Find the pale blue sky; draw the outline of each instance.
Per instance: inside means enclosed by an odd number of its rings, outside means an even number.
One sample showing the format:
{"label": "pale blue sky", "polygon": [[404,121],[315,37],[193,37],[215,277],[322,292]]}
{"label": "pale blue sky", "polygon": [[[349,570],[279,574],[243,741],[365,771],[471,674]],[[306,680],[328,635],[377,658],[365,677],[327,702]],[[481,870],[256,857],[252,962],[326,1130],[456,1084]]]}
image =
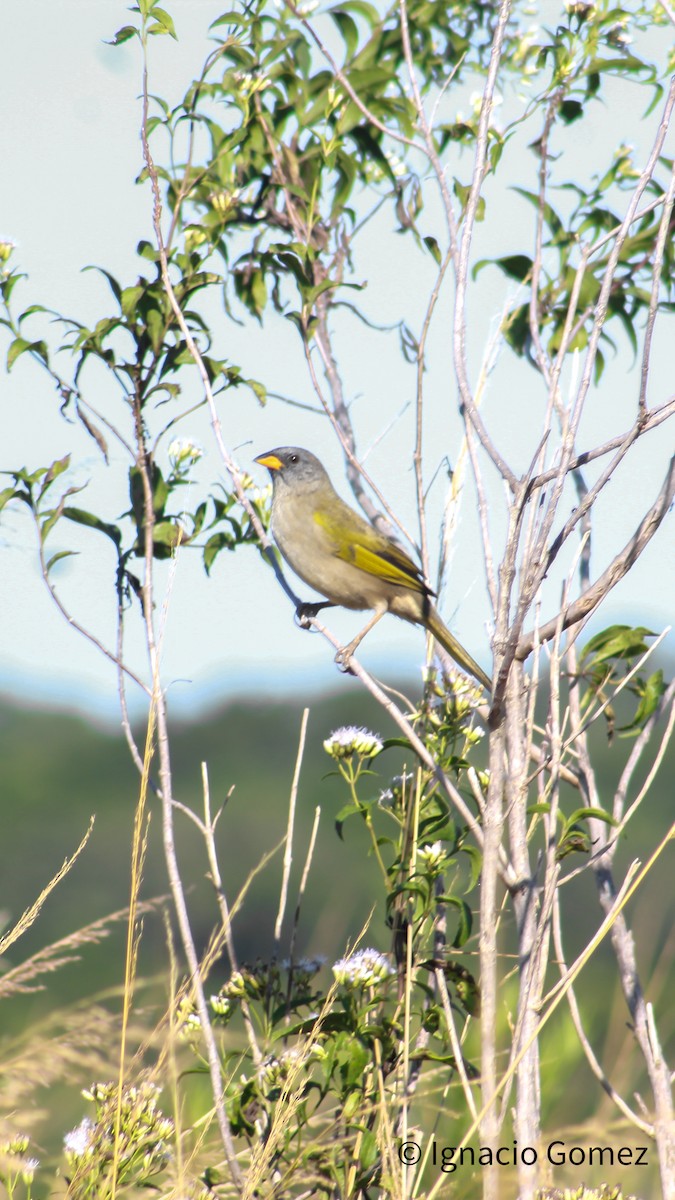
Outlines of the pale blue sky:
{"label": "pale blue sky", "polygon": [[[31,4],[8,6],[3,15],[0,235],[17,243],[16,260],[30,277],[17,294],[22,306],[38,302],[90,322],[109,310],[107,286],[84,265],[98,262],[128,284],[140,270],[134,249],[139,238],[153,239],[149,191],[133,184],[141,165],[138,49],[134,41],[114,50],[104,43],[129,16],[117,0],[32,0]],[[220,558],[207,581],[196,553],[181,553],[175,568],[160,567],[159,580],[170,586],[163,673],[176,707],[188,713],[221,696],[302,685],[323,690],[342,685],[327,643],[294,628],[290,607],[256,553],[250,549]],[[40,583],[32,534],[25,515],[12,508],[0,521],[2,643],[0,655],[0,689],[30,700],[62,704],[113,718],[116,711],[114,670],[66,625]],[[336,324],[336,342],[361,453],[375,443],[367,464],[392,505],[416,533],[413,480],[408,463],[415,371],[401,362],[395,335],[367,335],[346,318]],[[0,468],[41,465],[71,450],[78,462],[69,482],[95,480],[87,497],[112,519],[124,509],[124,492],[101,479],[94,442],[60,418],[52,385],[25,359],[3,382],[3,432]],[[434,274],[408,240],[393,236],[386,221],[378,223],[358,259],[358,276],[369,284],[361,299],[369,314],[383,325],[404,316],[416,327]],[[348,495],[334,438],[323,419],[272,400],[264,411],[243,391],[223,407],[224,436],[243,466],[264,450],[285,442],[309,446],[324,460],[343,494]],[[233,325],[215,305],[208,311],[224,353],[282,393],[315,404],[299,348],[280,317],[261,330]],[[597,571],[626,539],[658,489],[673,440],[669,430],[650,435],[625,474],[599,504],[593,563]],[[476,658],[488,667],[486,624],[489,614],[472,497],[467,491],[450,581],[440,604],[445,618]],[[488,391],[485,415],[503,450],[520,468],[529,457],[543,399],[533,368],[504,354]],[[73,526],[55,539],[54,550],[72,542],[83,554],[65,563],[58,578],[63,598],[80,620],[113,645],[112,555]],[[637,620],[659,631],[672,615],[675,575],[671,530],[663,529],[629,579],[612,592],[599,621]],[[170,5],[180,40],[154,39],[149,89],[176,102],[208,50],[207,25],[227,7],[211,0],[179,0]],[[453,377],[447,353],[447,326],[442,319],[429,347],[439,374],[429,376],[428,479],[444,453],[454,460],[460,441]],[[584,446],[630,426],[637,390],[630,357],[624,350],[609,365],[584,419]],[[423,634],[392,618],[382,622],[363,647],[363,661],[390,681],[418,671],[424,652]],[[506,194],[501,217],[479,230],[475,258],[530,248],[520,222],[531,214]],[[495,271],[486,271],[472,304],[472,365],[475,370],[509,287]],[[639,136],[635,109],[599,112],[580,151],[581,174],[597,153],[593,138]],[[672,393],[672,316],[656,327],[653,399]],[[197,438],[208,450],[196,476],[205,486],[224,477],[204,414],[198,414],[179,431]],[[359,614],[333,614],[330,625],[345,639],[358,628]],[[129,659],[141,670],[145,659],[139,631],[131,625]],[[444,492],[436,485],[430,515],[432,540],[437,529]],[[555,577],[544,594],[544,617],[553,612],[561,581]],[[491,490],[491,514],[499,535],[501,494]],[[429,207],[425,231],[434,232],[434,209]],[[523,152],[523,168],[535,172],[534,160]],[[196,373],[191,388],[199,397]]]}

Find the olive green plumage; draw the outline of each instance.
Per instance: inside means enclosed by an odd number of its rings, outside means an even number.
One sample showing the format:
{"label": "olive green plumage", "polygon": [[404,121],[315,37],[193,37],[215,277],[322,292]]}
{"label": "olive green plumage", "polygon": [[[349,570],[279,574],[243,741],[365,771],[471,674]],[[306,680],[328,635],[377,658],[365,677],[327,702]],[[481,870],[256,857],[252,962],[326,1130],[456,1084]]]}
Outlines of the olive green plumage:
{"label": "olive green plumage", "polygon": [[366,632],[388,611],[407,621],[424,626],[462,668],[474,676],[489,691],[490,679],[446,627],[432,603],[433,593],[425,583],[417,566],[398,545],[379,532],[344,502],[335,490],[324,467],[312,453],[299,447],[281,447],[259,456],[255,461],[268,468],[273,482],[272,531],[281,554],[298,576],[333,604],[356,610],[374,609],[374,617],[346,649],[342,657],[348,659]]}

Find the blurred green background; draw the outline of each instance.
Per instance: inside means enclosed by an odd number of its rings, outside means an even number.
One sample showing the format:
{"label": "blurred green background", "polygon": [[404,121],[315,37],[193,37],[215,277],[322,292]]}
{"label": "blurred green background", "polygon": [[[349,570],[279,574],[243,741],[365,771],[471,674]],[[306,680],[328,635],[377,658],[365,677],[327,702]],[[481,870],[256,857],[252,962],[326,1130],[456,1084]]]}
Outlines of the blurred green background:
{"label": "blurred green background", "polygon": [[[303,708],[311,709],[298,793],[292,877],[280,955],[285,955],[316,804],[322,808],[317,844],[299,922],[295,955],[326,955],[329,965],[358,933],[375,907],[365,944],[391,949],[366,833],[359,821],[347,821],[340,839],[333,820],[347,798],[344,782],[330,775],[332,764],[321,745],[331,731],[343,724],[363,724],[388,737],[396,730],[354,680],[345,678],[333,694],[305,696],[290,693],[284,702],[267,703],[261,698],[241,698],[189,723],[170,724],[176,799],[201,812],[201,762],[207,762],[214,810],[234,788],[217,828],[220,865],[230,905],[261,860],[283,839]],[[5,922],[15,922],[77,845],[93,813],[96,819],[90,842],[70,873],[51,895],[30,931],[12,947],[5,967],[19,963],[44,946],[128,904],[132,826],[140,784],[121,732],[94,726],[79,717],[18,707],[7,698],[0,706],[0,754],[2,763],[0,901]],[[5,1062],[28,1028],[34,1031],[52,1012],[104,994],[115,1008],[124,975],[125,926],[122,921],[101,945],[83,948],[82,959],[47,977],[44,990],[3,1003],[3,1044]],[[675,933],[672,922],[673,854],[671,843],[629,909],[644,986],[658,1013],[665,1053],[675,1045],[675,1013],[668,997],[674,984]],[[546,1089],[546,1131],[579,1131],[586,1122],[607,1140],[617,1112],[591,1077],[563,1007],[544,1033],[542,1056],[544,1076],[555,1073],[555,1086]],[[617,1087],[639,1087],[648,1101],[646,1081],[631,1076],[632,1038],[610,948],[605,944],[585,969],[576,987],[589,1037]],[[233,926],[240,962],[272,955],[283,856],[279,850],[252,882]],[[191,821],[176,814],[179,856],[198,948],[204,950],[218,918],[203,846]],[[672,821],[672,786],[675,758],[672,748],[639,815],[621,841],[617,861],[617,880],[634,858],[645,861]],[[566,952],[570,963],[602,921],[590,869],[563,890]],[[160,1011],[167,998],[168,949],[164,921],[159,911],[144,918],[139,974],[155,983],[139,991],[141,1002]],[[616,739],[610,748],[600,721],[592,730],[602,800],[607,805],[632,742]],[[149,848],[142,893],[145,899],[168,894],[158,801],[152,796]],[[374,776],[364,782],[363,797],[377,795],[404,764],[403,751],[392,748],[373,762]],[[81,1114],[77,1094],[51,1087],[49,1109],[58,1113],[60,1128],[54,1132],[55,1152],[67,1118],[75,1122]],[[622,1170],[617,1179],[645,1197],[645,1172]],[[460,954],[471,971],[477,967],[475,937]],[[227,975],[227,963],[218,961],[208,991],[215,991]],[[564,872],[582,865],[585,856],[572,854],[563,864]],[[652,758],[649,753],[635,779],[643,780]],[[504,954],[511,951],[510,929],[504,925]],[[474,912],[480,903],[477,889],[468,898]],[[504,990],[504,1019],[510,1006],[508,983]],[[402,687],[412,697],[416,684]]]}

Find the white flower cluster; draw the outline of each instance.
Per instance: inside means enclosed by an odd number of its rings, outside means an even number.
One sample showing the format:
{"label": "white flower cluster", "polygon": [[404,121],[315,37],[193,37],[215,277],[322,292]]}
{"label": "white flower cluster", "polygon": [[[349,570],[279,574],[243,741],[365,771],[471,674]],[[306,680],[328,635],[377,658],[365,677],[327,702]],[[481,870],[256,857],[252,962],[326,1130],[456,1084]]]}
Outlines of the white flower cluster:
{"label": "white flower cluster", "polygon": [[418,852],[418,858],[430,875],[438,875],[442,872],[446,859],[446,853],[441,841],[437,840],[435,843],[426,845],[420,848]]}
{"label": "white flower cluster", "polygon": [[93,1147],[94,1122],[88,1117],[84,1117],[79,1124],[64,1136],[64,1148],[67,1155],[76,1158],[81,1158],[91,1152]]}
{"label": "white flower cluster", "polygon": [[409,794],[414,777],[413,773],[404,771],[403,774],[394,776],[391,780],[389,787],[380,791],[378,803],[382,807],[386,807],[401,803],[406,794]]}
{"label": "white flower cluster", "polygon": [[185,475],[193,465],[203,457],[204,451],[199,444],[191,439],[183,438],[174,438],[168,448],[168,455],[173,472],[178,475]]}
{"label": "white flower cluster", "polygon": [[215,1016],[221,1018],[227,1018],[232,1014],[233,1008],[231,1001],[226,996],[213,994],[210,998],[210,1002],[211,1008]]}
{"label": "white flower cluster", "polygon": [[363,757],[373,757],[383,749],[383,743],[380,737],[364,728],[352,726],[346,726],[334,731],[323,743],[324,750],[335,759],[348,758],[355,753]]}
{"label": "white flower cluster", "polygon": [[21,1178],[27,1186],[31,1184],[39,1164],[39,1159],[26,1156],[30,1140],[28,1135],[20,1133],[12,1136],[0,1144],[0,1160],[2,1160],[3,1178],[9,1196],[13,1194],[15,1179]]}
{"label": "white flower cluster", "polygon": [[139,1178],[146,1178],[164,1165],[170,1154],[169,1144],[174,1135],[174,1123],[159,1110],[157,1104],[161,1088],[147,1080],[138,1086],[123,1087],[119,1108],[118,1084],[114,1083],[96,1083],[82,1093],[85,1098],[94,1102],[97,1110],[96,1122],[86,1117],[64,1137],[64,1149],[70,1162],[77,1166],[83,1159],[97,1158],[100,1162],[112,1158],[114,1141],[119,1164],[132,1164],[139,1173]]}
{"label": "white flower cluster", "polygon": [[338,984],[354,987],[371,986],[393,974],[393,969],[386,956],[371,948],[365,948],[346,958],[341,959],[334,963],[332,969]]}

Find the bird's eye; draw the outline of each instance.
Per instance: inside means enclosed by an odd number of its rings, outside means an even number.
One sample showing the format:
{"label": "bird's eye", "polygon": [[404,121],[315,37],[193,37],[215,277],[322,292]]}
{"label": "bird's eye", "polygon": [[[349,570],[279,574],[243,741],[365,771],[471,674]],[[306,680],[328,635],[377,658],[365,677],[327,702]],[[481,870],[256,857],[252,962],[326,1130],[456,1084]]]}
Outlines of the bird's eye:
{"label": "bird's eye", "polygon": [[298,463],[299,459],[298,455],[294,454],[289,457],[289,462],[293,464]]}

